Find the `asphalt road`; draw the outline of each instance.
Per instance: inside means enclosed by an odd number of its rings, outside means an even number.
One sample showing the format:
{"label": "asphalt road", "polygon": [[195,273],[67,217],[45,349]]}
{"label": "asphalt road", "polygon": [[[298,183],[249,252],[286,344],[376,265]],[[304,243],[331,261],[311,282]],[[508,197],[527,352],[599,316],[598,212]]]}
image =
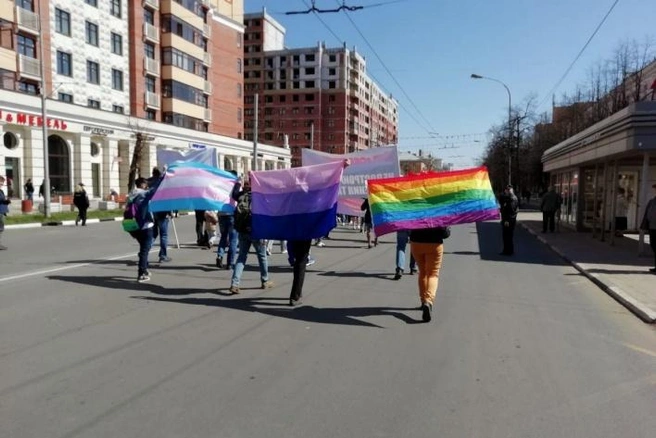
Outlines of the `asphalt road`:
{"label": "asphalt road", "polygon": [[[595,437],[646,438],[656,431],[656,330],[644,324],[520,229],[516,258],[497,257],[499,234],[496,223],[455,227],[445,247],[446,256],[432,323],[421,324],[415,279],[409,276],[393,282],[394,252],[393,236],[384,237],[379,246],[368,251],[360,234],[349,230],[336,231],[326,248],[312,248],[318,262],[309,269],[303,307],[286,307],[292,277],[284,255],[274,254],[270,262],[276,289],[261,291],[255,266],[245,272],[242,295],[226,296],[230,272],[216,270],[212,253],[189,245],[171,252],[173,263],[152,267],[153,281],[136,284],[135,245],[116,222],[83,227],[64,227],[6,231],[5,241],[11,250],[0,253],[0,437],[22,438],[119,437],[208,437],[231,438],[272,437],[350,438],[355,437]],[[180,218],[176,224],[183,242],[193,241],[193,218]]]}

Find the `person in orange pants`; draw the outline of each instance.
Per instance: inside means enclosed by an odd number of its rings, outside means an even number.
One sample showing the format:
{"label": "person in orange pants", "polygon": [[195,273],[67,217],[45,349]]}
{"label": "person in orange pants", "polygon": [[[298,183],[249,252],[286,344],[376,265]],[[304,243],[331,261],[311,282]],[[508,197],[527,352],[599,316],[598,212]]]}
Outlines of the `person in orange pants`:
{"label": "person in orange pants", "polygon": [[438,227],[415,230],[410,231],[411,252],[416,262],[418,269],[418,279],[419,293],[421,302],[422,318],[423,322],[429,322],[432,318],[432,310],[438,286],[439,278],[443,257],[443,241],[450,236],[450,229],[447,227]]}

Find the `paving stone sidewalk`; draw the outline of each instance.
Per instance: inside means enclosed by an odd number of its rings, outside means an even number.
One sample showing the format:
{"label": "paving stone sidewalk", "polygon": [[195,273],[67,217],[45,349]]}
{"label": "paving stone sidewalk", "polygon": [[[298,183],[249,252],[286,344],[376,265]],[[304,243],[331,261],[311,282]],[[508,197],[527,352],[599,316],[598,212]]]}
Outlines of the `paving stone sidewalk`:
{"label": "paving stone sidewalk", "polygon": [[579,271],[644,321],[650,323],[656,323],[656,275],[648,271],[654,263],[653,253],[647,244],[645,256],[638,256],[638,241],[629,237],[616,238],[614,246],[608,241],[602,242],[592,237],[591,233],[576,232],[562,225],[556,233],[542,233],[542,216],[541,212],[521,211],[518,218],[518,223],[574,266]]}

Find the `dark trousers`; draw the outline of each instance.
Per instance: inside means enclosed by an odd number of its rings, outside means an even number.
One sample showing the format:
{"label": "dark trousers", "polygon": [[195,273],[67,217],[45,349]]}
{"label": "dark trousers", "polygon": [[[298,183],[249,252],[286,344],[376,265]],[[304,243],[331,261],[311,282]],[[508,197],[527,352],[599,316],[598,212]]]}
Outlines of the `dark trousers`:
{"label": "dark trousers", "polygon": [[153,227],[148,229],[138,231],[136,238],[139,244],[138,263],[138,276],[140,276],[147,273],[149,265],[148,262],[148,256],[152,246],[153,240]]}
{"label": "dark trousers", "polygon": [[77,221],[81,221],[82,223],[82,225],[86,225],[88,207],[80,207],[82,208],[78,208],[78,214]]}
{"label": "dark trousers", "polygon": [[291,290],[290,299],[297,301],[302,297],[302,292],[307,262],[312,242],[311,240],[302,240],[300,241],[290,241],[289,244],[291,251],[294,255],[293,278],[292,288]]}
{"label": "dark trousers", "polygon": [[544,211],[543,214],[543,232],[547,232],[547,230],[554,232],[555,230],[555,211]]}
{"label": "dark trousers", "polygon": [[652,230],[649,230],[650,241],[650,245],[654,254],[654,266],[656,269],[656,230],[650,229]]}
{"label": "dark trousers", "polygon": [[[503,249],[503,254],[512,255],[514,252],[514,232],[516,224],[516,219],[510,219],[501,223],[502,227]],[[506,221],[509,225],[505,226]]]}
{"label": "dark trousers", "polygon": [[205,211],[203,210],[195,210],[195,229],[197,237],[197,245],[204,245],[206,242],[206,234],[204,231],[204,225],[205,219],[204,215]]}

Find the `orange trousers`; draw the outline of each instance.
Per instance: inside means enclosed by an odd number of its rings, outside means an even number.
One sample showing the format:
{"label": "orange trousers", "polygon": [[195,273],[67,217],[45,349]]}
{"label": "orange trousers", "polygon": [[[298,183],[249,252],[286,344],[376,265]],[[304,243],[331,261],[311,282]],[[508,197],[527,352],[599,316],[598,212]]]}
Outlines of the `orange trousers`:
{"label": "orange trousers", "polygon": [[420,299],[422,303],[433,304],[437,291],[443,255],[443,244],[433,243],[421,243],[411,242],[411,251],[413,256],[416,261],[418,268],[418,282]]}

